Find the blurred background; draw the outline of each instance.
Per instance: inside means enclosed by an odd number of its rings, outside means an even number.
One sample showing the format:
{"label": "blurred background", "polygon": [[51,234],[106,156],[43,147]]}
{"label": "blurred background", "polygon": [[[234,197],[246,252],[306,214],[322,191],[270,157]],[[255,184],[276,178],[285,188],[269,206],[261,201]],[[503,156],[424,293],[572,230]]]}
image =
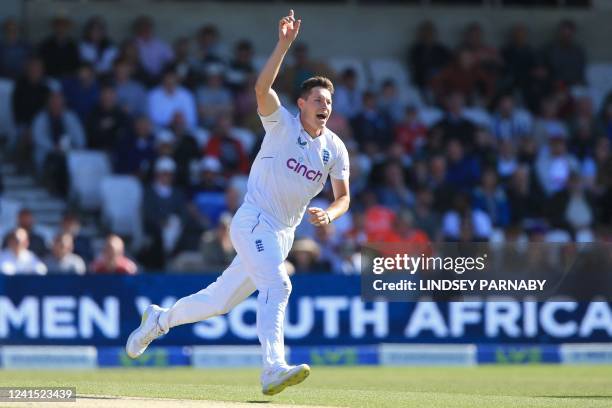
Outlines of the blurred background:
{"label": "blurred background", "polygon": [[[352,203],[348,215],[318,230],[302,222],[288,260],[289,271],[303,283],[304,299],[295,294],[292,305],[321,292],[348,302],[337,313],[352,313],[337,320],[337,335],[317,313],[328,307],[324,301],[309,304],[317,317],[311,329],[321,331],[309,342],[332,343],[418,340],[421,332],[404,330],[402,320],[414,306],[374,306],[371,322],[349,301],[359,294],[360,248],[368,242],[547,242],[564,243],[612,241],[612,56],[610,49],[612,3],[604,0],[433,0],[288,2],[276,1],[4,0],[0,5],[2,32],[0,39],[0,221],[3,251],[0,257],[0,275],[65,275],[47,280],[47,293],[32,280],[5,280],[4,292],[0,292],[0,338],[12,344],[83,344],[93,337],[101,344],[120,344],[146,304],[170,295],[182,296],[202,288],[226,267],[235,255],[227,228],[245,193],[248,172],[263,136],[252,89],[256,76],[277,39],[277,21],[292,7],[304,22],[297,42],[293,45],[275,85],[285,106],[293,112],[300,82],[313,75],[328,75],[335,83],[333,110],[328,126],[342,138],[350,152]],[[75,313],[93,316],[91,333],[78,326],[74,335],[29,331],[26,297],[35,292],[41,308],[48,293],[73,299]],[[514,338],[510,333],[484,334],[484,313],[480,333],[449,335],[449,342],[540,342],[610,340],[612,323],[582,336],[577,332],[557,339],[548,331]],[[169,338],[168,345],[217,342],[238,343],[254,338],[252,333],[209,335],[195,327]],[[92,280],[67,275],[142,275],[142,281],[116,279]],[[369,329],[361,338],[347,325],[355,312]],[[329,184],[312,204],[324,208],[333,198]],[[588,304],[563,309],[580,321],[588,311]],[[302,327],[293,338],[298,342],[313,334]],[[75,300],[78,294],[92,298],[92,304]],[[441,303],[441,314],[457,314]],[[434,329],[432,341],[445,341]],[[31,318],[43,325],[44,313]]]}
{"label": "blurred background", "polygon": [[[276,85],[286,106],[295,111],[296,92],[302,80],[317,73],[330,76],[335,81],[334,114],[328,125],[345,140],[351,154],[353,203],[350,213],[330,226],[318,230],[302,225],[290,260],[299,272],[356,273],[359,245],[368,240],[512,240],[585,241],[610,239],[612,107],[607,94],[612,85],[605,21],[612,10],[606,2],[570,1],[341,2],[294,6],[306,23],[284,66]],[[243,199],[249,167],[264,134],[257,117],[252,85],[276,39],[276,20],[290,5],[276,2],[68,1],[30,1],[4,2],[0,110],[3,136],[2,197],[2,234],[19,225],[29,233],[30,248],[50,271],[59,267],[62,249],[75,253],[72,269],[106,272],[103,248],[123,246],[131,261],[129,272],[221,270],[234,255],[226,233],[230,218]],[[316,201],[322,206],[331,199],[329,187]],[[121,237],[113,240],[104,241],[111,232]],[[150,14],[140,14],[144,4]]]}

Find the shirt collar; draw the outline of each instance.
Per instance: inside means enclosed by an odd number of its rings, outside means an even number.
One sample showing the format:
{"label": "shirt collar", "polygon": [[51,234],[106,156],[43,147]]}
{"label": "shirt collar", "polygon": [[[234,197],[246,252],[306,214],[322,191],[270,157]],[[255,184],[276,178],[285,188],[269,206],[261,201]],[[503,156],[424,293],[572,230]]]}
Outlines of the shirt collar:
{"label": "shirt collar", "polygon": [[304,134],[308,136],[308,140],[313,141],[325,136],[328,131],[328,127],[324,127],[322,133],[318,136],[314,138],[305,130],[301,121],[300,114],[302,114],[298,111],[297,115],[295,117],[299,125],[300,129],[300,134],[304,133]]}

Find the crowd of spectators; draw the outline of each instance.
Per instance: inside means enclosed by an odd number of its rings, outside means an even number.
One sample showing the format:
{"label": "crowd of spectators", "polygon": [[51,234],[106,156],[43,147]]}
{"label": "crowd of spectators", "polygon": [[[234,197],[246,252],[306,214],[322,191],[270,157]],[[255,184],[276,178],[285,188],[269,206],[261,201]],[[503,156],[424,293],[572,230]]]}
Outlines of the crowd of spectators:
{"label": "crowd of spectators", "polygon": [[[589,241],[610,240],[612,219],[612,96],[597,111],[587,90],[585,50],[576,42],[576,26],[570,20],[560,22],[551,42],[538,47],[531,42],[527,25],[513,26],[505,43],[499,48],[489,43],[479,23],[468,24],[459,45],[439,42],[434,22],[423,21],[407,50],[406,69],[419,97],[407,100],[400,85],[391,78],[376,87],[359,88],[358,72],[351,68],[335,73],[325,62],[311,59],[306,43],[295,44],[275,86],[284,104],[293,112],[300,82],[313,75],[328,75],[336,85],[333,114],[327,125],[345,141],[351,158],[351,212],[326,227],[315,228],[304,221],[299,227],[289,260],[297,274],[309,271],[359,272],[359,249],[368,242],[422,243],[427,242]],[[35,272],[118,272],[130,274],[145,270],[222,270],[235,254],[228,234],[229,222],[244,197],[247,172],[264,134],[257,116],[253,85],[257,74],[252,43],[244,39],[229,48],[214,25],[205,25],[191,37],[180,37],[170,44],[156,35],[154,21],[144,16],[134,22],[132,36],[117,44],[108,36],[104,19],[94,16],[84,26],[79,39],[75,38],[71,20],[59,16],[52,21],[52,33],[38,45],[21,38],[18,22],[6,19],[0,47],[0,75],[15,80],[12,104],[17,134],[8,147],[19,171],[35,173],[52,193],[66,198],[69,186],[66,153],[83,147],[107,153],[115,173],[138,176],[144,187],[142,214],[145,243],[127,259],[123,239],[111,233],[96,258],[86,237],[80,237],[78,216],[68,213],[50,249],[35,232],[30,211],[21,211],[17,228],[6,237],[0,263],[0,271],[8,274],[29,269]],[[334,198],[328,185],[312,205],[324,207]],[[263,56],[270,50],[256,50]]]}

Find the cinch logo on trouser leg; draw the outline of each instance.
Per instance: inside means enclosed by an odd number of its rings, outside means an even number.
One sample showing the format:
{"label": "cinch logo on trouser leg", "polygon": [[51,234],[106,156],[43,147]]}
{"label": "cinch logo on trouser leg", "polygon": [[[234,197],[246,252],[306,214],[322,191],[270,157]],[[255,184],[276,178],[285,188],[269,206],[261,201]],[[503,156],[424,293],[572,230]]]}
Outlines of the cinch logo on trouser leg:
{"label": "cinch logo on trouser leg", "polygon": [[264,249],[263,244],[261,239],[259,239],[255,241],[256,247],[258,252],[262,252]]}

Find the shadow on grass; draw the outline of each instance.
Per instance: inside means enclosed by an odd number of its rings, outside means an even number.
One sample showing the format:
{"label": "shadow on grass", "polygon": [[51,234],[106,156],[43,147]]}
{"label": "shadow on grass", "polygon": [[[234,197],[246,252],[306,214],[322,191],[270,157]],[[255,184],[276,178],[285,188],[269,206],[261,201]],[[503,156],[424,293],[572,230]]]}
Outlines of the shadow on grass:
{"label": "shadow on grass", "polygon": [[248,400],[247,403],[256,404],[268,404],[272,401],[266,400]]}

